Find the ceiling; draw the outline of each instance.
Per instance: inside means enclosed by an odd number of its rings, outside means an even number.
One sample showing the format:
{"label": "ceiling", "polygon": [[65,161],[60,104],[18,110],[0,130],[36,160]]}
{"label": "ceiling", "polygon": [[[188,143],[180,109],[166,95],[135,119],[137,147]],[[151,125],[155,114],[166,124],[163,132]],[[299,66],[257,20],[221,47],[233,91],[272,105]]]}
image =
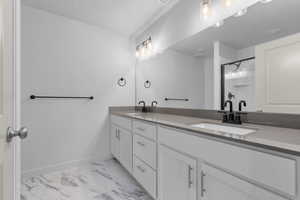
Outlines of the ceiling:
{"label": "ceiling", "polygon": [[274,0],[271,2],[266,4],[258,3],[250,8],[246,14],[240,17],[230,17],[224,21],[224,25],[218,28],[214,27],[209,28],[187,39],[176,44],[172,49],[192,55],[197,56],[205,56],[212,53],[213,45],[214,41],[219,41],[235,49],[242,49],[292,34],[300,32],[299,20],[300,18],[300,0]]}
{"label": "ceiling", "polygon": [[174,5],[178,0],[21,0],[24,4],[32,7],[45,10],[60,15],[78,20],[93,25],[105,27],[113,30],[119,33],[130,36],[143,27],[159,17]]}

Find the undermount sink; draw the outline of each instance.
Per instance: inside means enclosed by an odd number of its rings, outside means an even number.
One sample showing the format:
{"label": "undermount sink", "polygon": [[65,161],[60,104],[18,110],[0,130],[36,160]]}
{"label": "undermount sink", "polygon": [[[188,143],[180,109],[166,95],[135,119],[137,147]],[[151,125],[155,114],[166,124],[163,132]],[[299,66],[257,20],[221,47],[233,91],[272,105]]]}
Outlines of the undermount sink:
{"label": "undermount sink", "polygon": [[135,112],[137,113],[127,113],[127,115],[136,116],[141,116],[145,114],[146,113],[139,113]]}
{"label": "undermount sink", "polygon": [[227,126],[220,125],[207,123],[199,123],[201,124],[197,124],[191,125],[192,127],[205,129],[220,132],[227,133],[229,134],[243,136],[256,132],[256,130],[243,128],[239,128],[235,127]]}

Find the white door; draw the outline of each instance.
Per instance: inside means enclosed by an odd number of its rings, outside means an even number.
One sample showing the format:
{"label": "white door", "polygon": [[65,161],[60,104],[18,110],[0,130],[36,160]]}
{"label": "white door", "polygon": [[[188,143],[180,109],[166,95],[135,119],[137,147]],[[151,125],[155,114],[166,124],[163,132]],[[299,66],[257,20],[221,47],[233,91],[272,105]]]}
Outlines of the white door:
{"label": "white door", "polygon": [[132,149],[132,135],[130,132],[123,129],[119,129],[120,141],[120,161],[123,166],[130,172],[132,172],[132,158],[133,154]]}
{"label": "white door", "polygon": [[255,185],[224,172],[213,167],[203,164],[201,172],[199,175],[199,184],[200,189],[199,190],[200,200],[287,200],[287,199],[263,189]]}
{"label": "white door", "polygon": [[159,198],[161,200],[196,200],[196,184],[197,186],[196,160],[184,155],[169,149],[169,148],[163,146],[159,146],[159,157],[158,176],[159,182],[158,180]]}
{"label": "white door", "polygon": [[120,158],[120,137],[119,128],[114,125],[111,125],[111,135],[110,133],[111,137],[111,144],[110,146],[112,155],[117,159],[119,160]]}
{"label": "white door", "polygon": [[256,46],[256,82],[257,110],[265,112],[282,113],[293,113],[300,114],[300,86],[299,82],[300,78],[300,34],[293,35]]}
{"label": "white door", "polygon": [[[0,0],[0,69],[0,195],[0,199],[7,200],[20,200],[20,137],[16,137],[21,132],[12,130],[19,130],[20,120],[20,100],[19,102],[20,94],[19,88],[20,78],[20,59],[19,46],[20,42],[19,38],[20,28],[20,0]],[[11,138],[10,142],[7,141],[7,133],[8,127],[11,127],[11,133],[16,136]]]}

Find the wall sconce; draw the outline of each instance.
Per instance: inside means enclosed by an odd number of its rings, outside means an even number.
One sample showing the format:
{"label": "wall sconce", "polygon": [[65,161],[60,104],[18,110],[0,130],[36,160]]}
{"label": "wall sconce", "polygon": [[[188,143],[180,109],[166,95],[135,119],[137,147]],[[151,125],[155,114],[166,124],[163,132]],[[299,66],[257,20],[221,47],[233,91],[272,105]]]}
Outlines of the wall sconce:
{"label": "wall sconce", "polygon": [[152,44],[152,40],[151,35],[150,37],[138,45],[137,44],[136,51],[136,57],[139,58],[144,58],[150,56],[152,53],[153,48]]}
{"label": "wall sconce", "polygon": [[202,0],[201,6],[202,8],[202,13],[205,18],[208,16],[210,12],[211,0]]}
{"label": "wall sconce", "polygon": [[230,7],[232,5],[232,1],[234,0],[222,0],[224,1],[224,5],[227,7]]}

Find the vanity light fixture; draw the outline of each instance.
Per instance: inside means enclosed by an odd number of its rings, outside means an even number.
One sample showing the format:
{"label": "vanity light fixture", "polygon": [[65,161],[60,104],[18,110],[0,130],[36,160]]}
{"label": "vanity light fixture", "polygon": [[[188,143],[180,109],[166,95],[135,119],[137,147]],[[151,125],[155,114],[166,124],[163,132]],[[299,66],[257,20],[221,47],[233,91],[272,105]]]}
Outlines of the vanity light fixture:
{"label": "vanity light fixture", "polygon": [[202,8],[202,13],[204,17],[207,17],[209,14],[210,4],[210,0],[202,0],[202,6],[201,4]]}
{"label": "vanity light fixture", "polygon": [[139,57],[140,55],[140,47],[138,45],[136,48],[136,57]]}
{"label": "vanity light fixture", "polygon": [[225,5],[226,7],[230,7],[232,4],[232,0],[225,0]]}
{"label": "vanity light fixture", "polygon": [[152,44],[152,40],[150,36],[149,38],[144,41],[138,45],[137,44],[136,51],[136,57],[139,58],[143,58],[147,56],[151,55],[153,47]]}
{"label": "vanity light fixture", "polygon": [[247,8],[246,8],[244,9],[243,9],[239,11],[233,16],[238,17],[245,15],[247,12]]}

